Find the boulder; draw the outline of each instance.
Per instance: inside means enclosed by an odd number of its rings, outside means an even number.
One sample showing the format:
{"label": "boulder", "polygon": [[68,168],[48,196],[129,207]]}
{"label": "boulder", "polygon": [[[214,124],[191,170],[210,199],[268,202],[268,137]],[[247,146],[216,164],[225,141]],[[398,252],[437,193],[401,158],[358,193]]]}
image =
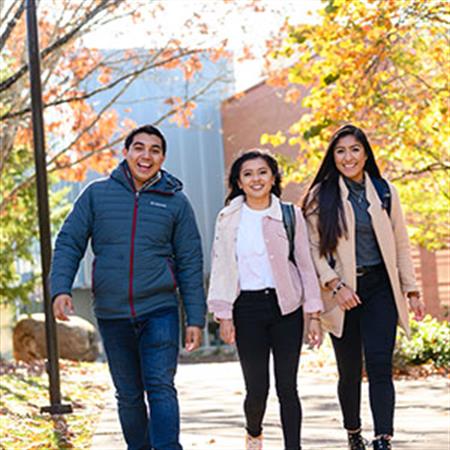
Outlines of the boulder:
{"label": "boulder", "polygon": [[[99,340],[96,328],[89,321],[77,316],[70,316],[70,321],[67,322],[57,321],[57,328],[59,352],[60,358],[68,359],[78,361],[95,361],[99,354]],[[28,362],[38,359],[42,359],[47,357],[45,333],[45,314],[41,313],[34,314],[20,317],[13,331],[13,352],[15,360],[22,360]]]}

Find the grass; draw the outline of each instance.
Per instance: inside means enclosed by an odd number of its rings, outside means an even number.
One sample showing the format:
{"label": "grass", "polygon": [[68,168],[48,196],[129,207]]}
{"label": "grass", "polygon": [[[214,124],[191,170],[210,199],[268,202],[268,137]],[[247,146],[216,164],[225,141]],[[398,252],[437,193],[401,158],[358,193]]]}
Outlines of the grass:
{"label": "grass", "polygon": [[67,448],[84,449],[90,449],[93,433],[101,411],[104,405],[103,401],[104,393],[108,388],[108,371],[106,365],[101,363],[81,363],[62,360],[60,364],[60,374],[62,397],[62,403],[71,403],[74,413],[63,415],[40,414],[40,407],[49,405],[48,384],[48,376],[44,369],[44,363],[40,362],[32,364],[0,361],[0,449],[32,450],[37,449],[63,449]]}

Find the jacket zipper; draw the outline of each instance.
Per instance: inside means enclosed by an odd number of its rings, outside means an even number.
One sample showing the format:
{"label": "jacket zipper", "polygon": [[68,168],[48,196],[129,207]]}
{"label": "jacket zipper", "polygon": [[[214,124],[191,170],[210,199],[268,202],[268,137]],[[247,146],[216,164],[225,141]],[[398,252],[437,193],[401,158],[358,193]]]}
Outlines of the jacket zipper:
{"label": "jacket zipper", "polygon": [[131,240],[130,259],[129,284],[129,302],[131,314],[134,318],[136,315],[133,299],[133,287],[134,265],[134,254],[135,240],[137,220],[138,204],[139,192],[135,192],[134,203],[133,215],[132,226]]}

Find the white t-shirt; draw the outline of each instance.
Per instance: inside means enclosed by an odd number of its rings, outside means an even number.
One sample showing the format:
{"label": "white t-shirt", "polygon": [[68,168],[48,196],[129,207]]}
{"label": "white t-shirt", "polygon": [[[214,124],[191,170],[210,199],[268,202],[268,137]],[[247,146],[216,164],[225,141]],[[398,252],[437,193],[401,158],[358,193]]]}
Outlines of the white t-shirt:
{"label": "white t-shirt", "polygon": [[258,290],[268,288],[274,288],[275,284],[263,235],[262,224],[263,217],[266,216],[269,209],[261,210],[255,210],[250,208],[244,203],[242,209],[236,244],[240,285],[240,290]]}

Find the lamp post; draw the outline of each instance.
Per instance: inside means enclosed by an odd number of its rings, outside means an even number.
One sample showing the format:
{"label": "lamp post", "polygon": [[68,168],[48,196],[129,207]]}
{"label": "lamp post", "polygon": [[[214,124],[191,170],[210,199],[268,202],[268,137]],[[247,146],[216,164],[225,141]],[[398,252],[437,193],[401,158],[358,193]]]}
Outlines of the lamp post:
{"label": "lamp post", "polygon": [[44,127],[42,108],[42,94],[40,72],[40,58],[35,0],[27,0],[27,34],[30,81],[34,150],[36,177],[40,242],[45,318],[47,358],[46,366],[49,378],[50,405],[41,408],[41,412],[47,412],[51,414],[61,414],[73,412],[70,404],[62,404],[61,401],[56,324],[52,309],[52,305],[47,282],[50,269],[51,255],[51,241],[46,163]]}

